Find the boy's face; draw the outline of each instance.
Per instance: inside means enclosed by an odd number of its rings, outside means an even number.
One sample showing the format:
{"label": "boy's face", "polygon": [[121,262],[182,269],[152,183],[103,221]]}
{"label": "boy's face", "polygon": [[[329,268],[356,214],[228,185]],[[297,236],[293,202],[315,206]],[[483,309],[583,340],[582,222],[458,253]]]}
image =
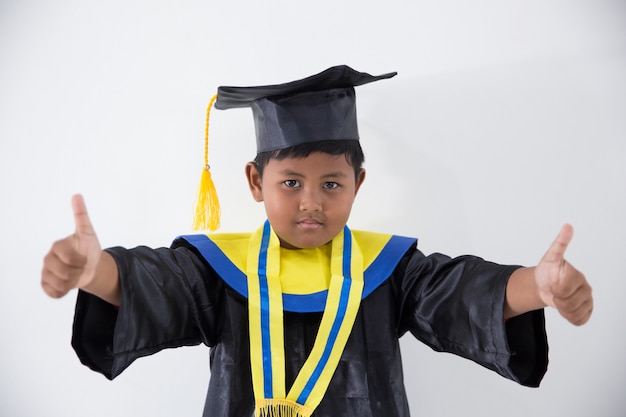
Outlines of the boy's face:
{"label": "boy's face", "polygon": [[304,158],[271,159],[264,169],[262,179],[253,163],[247,163],[246,173],[253,198],[259,202],[263,201],[269,221],[281,242],[281,246],[287,248],[314,248],[326,244],[340,232],[347,222],[357,192],[365,177],[363,169],[355,180],[354,168],[349,164],[344,155],[332,155],[320,152],[315,152]]}

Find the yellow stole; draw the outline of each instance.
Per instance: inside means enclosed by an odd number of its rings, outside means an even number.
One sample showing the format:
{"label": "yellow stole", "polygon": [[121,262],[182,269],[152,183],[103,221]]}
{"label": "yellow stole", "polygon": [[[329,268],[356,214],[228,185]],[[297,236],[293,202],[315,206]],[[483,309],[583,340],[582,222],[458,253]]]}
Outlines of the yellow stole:
{"label": "yellow stole", "polygon": [[331,242],[331,275],[326,304],[319,329],[311,352],[288,393],[285,386],[285,361],[282,292],[280,276],[280,241],[267,222],[250,237],[247,260],[250,348],[253,388],[256,404],[255,413],[256,417],[309,417],[322,400],[337,366],[350,334],[359,308],[363,287],[363,256],[349,229],[345,227]]}

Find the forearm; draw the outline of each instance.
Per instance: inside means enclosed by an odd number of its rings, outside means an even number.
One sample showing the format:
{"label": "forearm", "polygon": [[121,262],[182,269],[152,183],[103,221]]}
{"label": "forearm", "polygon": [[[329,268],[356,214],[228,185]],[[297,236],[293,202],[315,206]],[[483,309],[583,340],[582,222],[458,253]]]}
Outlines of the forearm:
{"label": "forearm", "polygon": [[509,279],[506,290],[506,297],[504,309],[504,315],[505,319],[517,316],[528,312],[546,307],[546,304],[541,300],[535,279],[535,267],[530,268],[520,268],[514,271]]}
{"label": "forearm", "polygon": [[101,255],[98,261],[95,274],[92,280],[88,283],[82,286],[81,289],[94,295],[113,305],[119,306],[121,297],[119,281],[119,274],[117,264],[113,257],[105,251],[102,251]]}

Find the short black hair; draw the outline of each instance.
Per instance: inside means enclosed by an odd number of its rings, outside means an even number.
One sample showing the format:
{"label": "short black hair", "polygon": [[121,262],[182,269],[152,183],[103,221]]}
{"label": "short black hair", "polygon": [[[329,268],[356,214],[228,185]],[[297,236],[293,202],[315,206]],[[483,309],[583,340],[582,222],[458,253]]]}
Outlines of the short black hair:
{"label": "short black hair", "polygon": [[358,140],[323,140],[323,141],[309,142],[278,150],[262,152],[257,154],[254,161],[260,176],[262,177],[264,168],[271,159],[281,160],[289,157],[300,158],[306,157],[313,153],[318,152],[326,153],[332,155],[345,155],[347,162],[354,168],[355,174],[355,179],[359,177],[364,160],[364,154]]}

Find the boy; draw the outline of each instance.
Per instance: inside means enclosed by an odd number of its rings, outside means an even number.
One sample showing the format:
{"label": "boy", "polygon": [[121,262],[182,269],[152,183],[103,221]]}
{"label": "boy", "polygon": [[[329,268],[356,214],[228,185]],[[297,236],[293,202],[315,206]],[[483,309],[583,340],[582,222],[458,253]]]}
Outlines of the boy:
{"label": "boy", "polygon": [[547,368],[547,348],[543,310],[549,304],[575,325],[583,324],[590,318],[593,303],[590,286],[583,275],[564,260],[564,252],[572,236],[572,227],[565,225],[536,268],[497,265],[469,255],[454,259],[438,254],[424,256],[416,247],[416,239],[350,230],[346,225],[354,199],[365,178],[356,122],[354,86],[392,77],[394,73],[374,77],[341,65],[310,77],[282,85],[253,87],[219,87],[216,108],[251,107],[256,125],[257,157],[245,167],[252,198],[265,204],[268,221],[254,233],[182,236],[169,248],[110,248],[102,252],[80,195],[72,198],[77,233],[54,243],[44,262],[41,285],[50,296],[59,297],[79,287],[72,345],[84,364],[112,379],[136,359],[165,348],[204,343],[211,347],[211,377],[204,416],[408,416],[398,338],[407,331],[434,349],[459,354],[526,386],[538,386]]}

